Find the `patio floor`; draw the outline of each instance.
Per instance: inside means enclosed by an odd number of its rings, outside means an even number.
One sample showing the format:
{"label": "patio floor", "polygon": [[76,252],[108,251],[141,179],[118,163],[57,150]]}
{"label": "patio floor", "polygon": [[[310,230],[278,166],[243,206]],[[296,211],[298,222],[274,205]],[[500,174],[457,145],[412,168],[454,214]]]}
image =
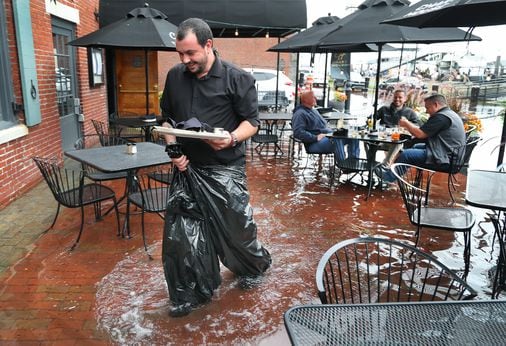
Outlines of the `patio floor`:
{"label": "patio floor", "polygon": [[[145,255],[140,234],[140,215],[131,216],[133,239],[117,238],[113,214],[98,222],[94,221],[91,208],[87,208],[86,224],[80,243],[72,253],[68,251],[79,231],[79,210],[63,209],[54,229],[40,235],[50,224],[56,210],[56,203],[43,182],[0,212],[0,342],[26,345],[65,344],[136,344],[155,345],[168,344],[287,345],[289,341],[283,325],[283,313],[291,306],[308,303],[318,303],[314,275],[319,258],[332,245],[341,240],[366,235],[376,235],[414,242],[414,229],[407,219],[399,192],[396,188],[383,191],[375,190],[366,202],[366,188],[350,184],[335,185],[330,190],[326,173],[315,174],[315,170],[309,167],[302,176],[302,161],[289,159],[286,154],[280,158],[248,156],[248,181],[260,238],[272,255],[273,263],[260,286],[249,291],[237,288],[237,280],[226,268],[222,268],[223,282],[210,303],[186,317],[175,319],[168,316],[169,303],[160,256],[163,221],[155,215],[147,215],[147,233],[154,260],[150,261]],[[497,257],[497,249],[492,253],[492,224],[485,223],[472,230],[471,270],[467,280],[479,293],[478,299],[490,299],[488,272]],[[463,270],[463,237],[450,232],[423,230],[420,247],[434,254],[452,269]],[[443,205],[449,202],[445,174],[437,174],[433,182],[432,199]],[[477,148],[471,165],[482,168],[491,168],[490,147],[484,145]],[[465,176],[459,175],[458,203],[464,205]],[[480,222],[486,211],[471,208]],[[120,195],[124,186],[115,182],[114,188]]]}

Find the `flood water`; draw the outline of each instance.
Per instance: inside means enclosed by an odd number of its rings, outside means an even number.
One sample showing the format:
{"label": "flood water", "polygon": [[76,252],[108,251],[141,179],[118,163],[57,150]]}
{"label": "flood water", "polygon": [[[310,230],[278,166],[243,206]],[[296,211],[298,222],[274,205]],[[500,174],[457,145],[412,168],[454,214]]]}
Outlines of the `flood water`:
{"label": "flood water", "polygon": [[[118,344],[182,344],[279,345],[290,344],[281,317],[290,306],[319,302],[315,282],[315,271],[321,255],[334,244],[345,239],[369,235],[398,239],[414,244],[414,228],[408,221],[399,191],[395,189],[386,191],[374,190],[372,196],[366,201],[366,188],[352,184],[337,184],[330,188],[326,169],[318,170],[312,163],[303,171],[305,159],[288,159],[286,153],[282,159],[256,155],[248,163],[249,187],[260,239],[272,254],[273,263],[260,286],[246,291],[239,289],[235,278],[226,268],[222,268],[223,282],[210,303],[198,309],[186,317],[176,319],[168,317],[168,297],[160,260],[161,240],[150,246],[156,260],[148,261],[142,249],[128,255],[113,268],[97,285],[95,314],[99,326]],[[478,299],[490,299],[490,284],[488,272],[495,262],[498,250],[492,247],[493,228],[491,223],[485,223],[472,230],[471,270],[467,280],[479,293]],[[457,271],[463,271],[463,237],[459,234],[435,230],[422,230],[420,248],[436,255],[444,264]],[[441,205],[448,205],[447,176],[442,174],[434,178],[431,192],[433,201]],[[464,205],[465,176],[461,176],[457,203]],[[491,158],[477,154],[473,165],[490,165]],[[483,219],[485,211],[473,208],[478,221]],[[483,146],[477,151],[488,152],[490,148]]]}

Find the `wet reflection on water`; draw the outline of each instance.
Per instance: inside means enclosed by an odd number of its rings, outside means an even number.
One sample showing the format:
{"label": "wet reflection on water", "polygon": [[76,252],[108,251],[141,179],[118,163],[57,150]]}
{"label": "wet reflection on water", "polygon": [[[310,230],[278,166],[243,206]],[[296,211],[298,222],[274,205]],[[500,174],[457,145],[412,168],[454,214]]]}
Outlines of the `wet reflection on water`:
{"label": "wet reflection on water", "polygon": [[[287,158],[261,158],[256,155],[248,164],[248,175],[251,198],[259,231],[259,238],[272,254],[273,264],[259,287],[246,292],[236,287],[236,279],[226,268],[222,269],[223,284],[216,292],[211,303],[198,309],[187,317],[176,319],[168,317],[169,302],[160,258],[161,242],[153,244],[150,251],[156,260],[148,261],[142,249],[128,255],[98,284],[95,312],[99,326],[110,335],[115,342],[122,344],[144,343],[155,344],[279,344],[279,331],[284,331],[282,316],[289,307],[300,304],[319,303],[314,278],[317,264],[322,254],[335,243],[345,239],[368,235],[377,235],[398,239],[413,244],[415,228],[409,223],[399,192],[395,189],[386,191],[374,191],[369,200],[365,201],[366,188],[350,184],[329,187],[326,169],[316,175],[313,167],[308,167],[302,175],[303,163],[294,164]],[[479,299],[490,299],[490,288],[487,273],[497,259],[497,248],[491,256],[493,230],[492,223],[484,223],[482,229],[475,227],[472,232],[471,267],[468,281],[479,293]],[[450,232],[423,229],[419,247],[434,254],[451,269],[463,271],[463,235]],[[436,175],[433,181],[432,199],[448,201],[446,175]],[[465,177],[459,177],[461,202],[465,188]],[[473,207],[477,220],[482,220],[485,212]],[[289,343],[285,333],[281,338],[283,343]],[[269,342],[273,334],[278,340]]]}

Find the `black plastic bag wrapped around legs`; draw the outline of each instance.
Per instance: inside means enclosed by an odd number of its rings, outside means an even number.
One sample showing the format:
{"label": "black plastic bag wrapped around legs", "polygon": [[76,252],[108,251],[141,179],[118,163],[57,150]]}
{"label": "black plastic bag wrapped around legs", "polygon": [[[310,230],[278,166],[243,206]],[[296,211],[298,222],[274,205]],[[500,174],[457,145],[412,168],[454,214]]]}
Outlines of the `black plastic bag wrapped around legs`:
{"label": "black plastic bag wrapped around legs", "polygon": [[218,257],[226,267],[239,276],[260,275],[270,266],[271,260],[270,254],[256,239],[257,229],[249,202],[249,194],[246,188],[246,179],[243,166],[198,166],[190,165],[185,172],[175,172],[166,213],[163,241],[162,257],[165,275],[171,301],[175,304],[189,303],[197,304],[209,301],[215,288],[221,283]]}

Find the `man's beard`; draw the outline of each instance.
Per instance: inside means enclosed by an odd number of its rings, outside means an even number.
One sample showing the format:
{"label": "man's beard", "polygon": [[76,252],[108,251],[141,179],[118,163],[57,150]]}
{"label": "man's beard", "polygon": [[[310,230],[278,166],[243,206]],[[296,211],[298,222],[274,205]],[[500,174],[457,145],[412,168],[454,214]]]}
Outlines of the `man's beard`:
{"label": "man's beard", "polygon": [[188,64],[194,67],[196,67],[196,70],[192,70],[187,66],[187,67],[193,74],[198,75],[199,75],[205,72],[205,68],[207,64],[207,58],[206,58],[202,61],[197,61],[199,62]]}

